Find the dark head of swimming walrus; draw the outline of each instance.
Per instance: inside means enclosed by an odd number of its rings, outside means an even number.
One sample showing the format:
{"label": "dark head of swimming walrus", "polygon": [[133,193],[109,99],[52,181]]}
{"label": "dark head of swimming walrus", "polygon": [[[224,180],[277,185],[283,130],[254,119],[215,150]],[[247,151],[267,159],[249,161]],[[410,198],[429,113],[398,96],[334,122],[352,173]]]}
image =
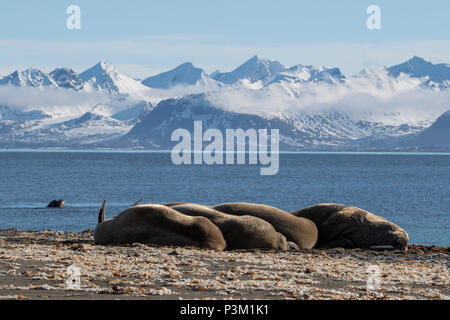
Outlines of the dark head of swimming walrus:
{"label": "dark head of swimming walrus", "polygon": [[151,204],[130,207],[115,217],[104,221],[104,207],[100,210],[99,221],[94,233],[94,242],[97,244],[121,244],[142,243],[159,245],[188,246],[193,246],[207,249],[222,250],[226,249],[226,242],[220,230],[216,225],[206,218],[201,216],[195,217],[188,216],[166,206]]}
{"label": "dark head of swimming walrus", "polygon": [[47,207],[52,208],[63,208],[65,204],[65,201],[62,199],[58,200],[52,200],[47,206]]}
{"label": "dark head of swimming walrus", "polygon": [[284,235],[288,241],[294,242],[300,249],[310,249],[314,247],[317,241],[318,235],[318,231],[316,225],[308,219],[297,217],[285,211],[271,206],[260,204],[239,202],[235,203],[226,203],[212,206],[213,209],[232,215],[240,216],[247,215],[257,217],[270,223],[274,227],[276,231]]}
{"label": "dark head of swimming walrus", "polygon": [[406,250],[409,238],[408,235],[404,230],[395,224],[381,217],[359,208],[345,205],[330,203],[332,204],[320,204],[292,212],[293,215],[309,219],[317,225],[319,233],[318,247],[327,248],[337,247],[350,248],[395,249]]}
{"label": "dark head of swimming walrus", "polygon": [[277,232],[271,224],[264,220],[253,216],[244,215],[240,216],[230,215],[213,209],[204,205],[184,203],[172,206],[170,207],[186,215],[193,216],[202,216],[207,218],[219,227],[227,243],[227,249],[264,249],[287,250],[287,244],[285,236]]}

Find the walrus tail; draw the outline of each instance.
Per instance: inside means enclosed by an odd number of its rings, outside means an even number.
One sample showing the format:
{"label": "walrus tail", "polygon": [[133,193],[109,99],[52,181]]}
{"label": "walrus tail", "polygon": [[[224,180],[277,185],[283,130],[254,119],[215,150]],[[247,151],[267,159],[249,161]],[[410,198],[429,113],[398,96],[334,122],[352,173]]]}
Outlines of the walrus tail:
{"label": "walrus tail", "polygon": [[101,208],[99,212],[98,219],[98,224],[99,224],[105,220],[105,210],[106,200],[104,200]]}

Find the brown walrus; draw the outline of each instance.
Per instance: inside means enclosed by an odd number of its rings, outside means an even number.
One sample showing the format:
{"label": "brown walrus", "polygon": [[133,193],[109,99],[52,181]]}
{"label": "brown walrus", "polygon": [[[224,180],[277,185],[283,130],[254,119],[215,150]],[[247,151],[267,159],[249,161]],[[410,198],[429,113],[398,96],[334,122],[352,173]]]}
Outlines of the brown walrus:
{"label": "brown walrus", "polygon": [[65,203],[66,202],[62,199],[58,200],[53,200],[46,206],[49,208],[64,208]]}
{"label": "brown walrus", "polygon": [[213,209],[229,214],[239,216],[248,215],[260,218],[272,224],[276,231],[284,235],[288,241],[294,242],[300,249],[309,249],[313,248],[317,241],[318,235],[318,231],[316,225],[308,219],[297,217],[285,211],[271,206],[260,204],[238,202],[236,203],[226,203],[212,206]]}
{"label": "brown walrus", "polygon": [[146,205],[134,206],[125,210],[114,218],[100,222],[95,229],[94,240],[95,244],[119,244],[142,243],[159,245],[192,246],[209,249],[218,250],[224,250],[226,247],[226,242],[219,228],[213,223],[205,217],[193,217],[185,215],[175,210],[163,205],[148,204]]}
{"label": "brown walrus", "polygon": [[277,232],[271,224],[264,220],[253,216],[244,215],[240,216],[230,215],[213,209],[207,206],[196,204],[185,203],[172,206],[170,207],[186,215],[193,216],[202,216],[207,218],[220,228],[227,244],[227,249],[264,249],[287,250],[287,245],[285,236]]}
{"label": "brown walrus", "polygon": [[332,204],[320,204],[292,212],[293,215],[309,219],[317,225],[319,232],[319,237],[317,246],[323,248],[331,248],[335,247],[350,248],[395,249],[406,249],[409,240],[408,235],[403,229],[381,217],[359,208],[345,205],[330,203]]}

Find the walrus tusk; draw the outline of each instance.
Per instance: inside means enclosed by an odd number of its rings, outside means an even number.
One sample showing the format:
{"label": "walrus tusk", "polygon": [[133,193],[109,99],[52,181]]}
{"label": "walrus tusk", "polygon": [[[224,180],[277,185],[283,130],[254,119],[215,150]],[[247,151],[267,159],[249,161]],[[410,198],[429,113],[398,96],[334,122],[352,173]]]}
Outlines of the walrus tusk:
{"label": "walrus tusk", "polygon": [[136,206],[137,205],[145,199],[143,198],[140,199],[131,206],[132,207]]}
{"label": "walrus tusk", "polygon": [[369,249],[378,250],[393,249],[395,248],[391,245],[378,245],[376,246],[370,246]]}
{"label": "walrus tusk", "polygon": [[104,221],[105,219],[105,210],[106,200],[104,200],[101,208],[99,212],[98,219],[98,224]]}

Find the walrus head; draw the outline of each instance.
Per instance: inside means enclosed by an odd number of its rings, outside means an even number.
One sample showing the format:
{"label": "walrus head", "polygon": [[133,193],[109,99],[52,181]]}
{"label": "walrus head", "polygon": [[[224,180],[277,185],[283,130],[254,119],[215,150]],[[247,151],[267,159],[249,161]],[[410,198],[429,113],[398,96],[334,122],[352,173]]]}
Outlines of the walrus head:
{"label": "walrus head", "polygon": [[393,242],[393,247],[396,249],[403,250],[407,250],[407,249],[409,238],[408,234],[403,230],[401,229],[402,230],[398,230],[393,233],[394,237]]}
{"label": "walrus head", "polygon": [[404,230],[400,229],[401,230],[396,230],[391,233],[390,234],[391,239],[390,239],[389,243],[380,245],[374,245],[369,247],[369,249],[376,250],[390,250],[394,249],[401,250],[407,250],[408,243],[409,239],[408,235]]}
{"label": "walrus head", "polygon": [[389,230],[388,235],[385,240],[388,240],[388,244],[390,244],[393,248],[394,249],[403,250],[407,250],[408,240],[409,242],[409,237],[406,231],[405,231],[400,227],[392,223],[391,223],[387,225],[387,226]]}

